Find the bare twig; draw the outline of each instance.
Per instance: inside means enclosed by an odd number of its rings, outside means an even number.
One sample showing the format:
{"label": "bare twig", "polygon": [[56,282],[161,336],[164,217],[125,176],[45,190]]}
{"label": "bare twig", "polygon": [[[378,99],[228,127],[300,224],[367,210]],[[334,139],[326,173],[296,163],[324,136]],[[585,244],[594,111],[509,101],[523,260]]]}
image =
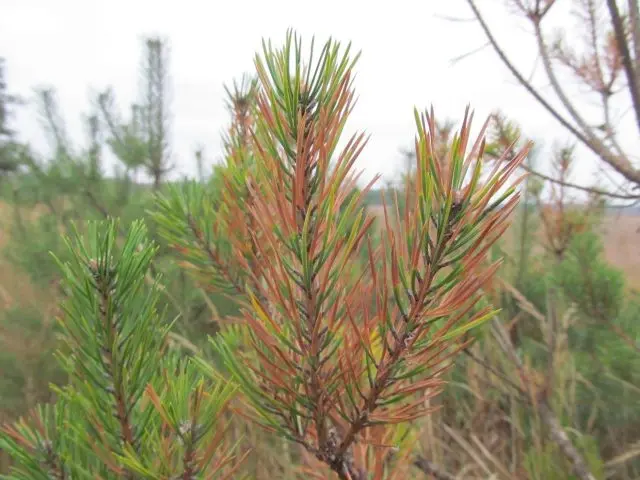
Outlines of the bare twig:
{"label": "bare twig", "polygon": [[470,56],[479,52],[484,49],[488,46],[490,46],[490,42],[485,42],[485,43],[478,47],[454,58],[450,60],[450,64],[453,65]]}
{"label": "bare twig", "polygon": [[545,71],[552,87],[556,95],[575,122],[581,130],[581,135],[577,137],[604,161],[626,178],[636,183],[640,183],[640,172],[635,169],[627,157],[614,154],[607,147],[596,135],[593,130],[579,113],[563,89],[551,63],[551,58],[547,47],[544,38],[539,21],[533,21],[534,29],[537,43]]}
{"label": "bare twig", "polygon": [[595,480],[594,475],[590,472],[585,460],[580,453],[575,447],[562,427],[558,419],[549,406],[546,400],[542,400],[537,406],[538,411],[542,420],[549,429],[550,434],[553,439],[560,448],[565,456],[572,462],[575,474],[582,480]]}
{"label": "bare twig", "polygon": [[440,467],[431,462],[422,456],[419,456],[414,460],[413,465],[427,475],[429,475],[436,480],[456,480],[456,476],[453,475],[445,471]]}
{"label": "bare twig", "polygon": [[[621,16],[615,0],[607,0],[607,6],[610,13],[616,39],[622,57],[622,61],[627,78],[627,82],[635,112],[638,127],[640,130],[640,72],[637,71],[637,64],[633,65],[631,55],[627,41],[627,37]],[[637,13],[638,7],[637,2],[630,2],[630,11],[636,13],[636,24],[631,26],[632,31],[638,29],[637,20]],[[638,32],[633,33],[635,36],[634,40],[637,40]],[[634,60],[638,62],[638,56]]]}
{"label": "bare twig", "polygon": [[633,200],[640,199],[640,193],[636,194],[626,194],[611,192],[594,187],[589,187],[570,182],[564,181],[542,173],[535,170],[523,163],[520,168],[544,180],[546,180],[562,186],[579,190],[594,194],[605,196],[612,198],[628,200]]}
{"label": "bare twig", "polygon": [[[634,168],[627,157],[616,154],[607,148],[602,141],[595,135],[591,129],[581,118],[564,93],[550,65],[550,60],[546,51],[546,46],[539,41],[539,47],[546,70],[554,90],[580,128],[578,128],[554,108],[522,74],[513,64],[499,44],[476,4],[474,0],[467,1],[494,50],[505,65],[527,91],[562,125],[594,153],[605,162],[610,165],[626,178],[640,185],[640,170]],[[539,21],[542,15],[549,10],[545,9],[532,19],[539,34]]]}

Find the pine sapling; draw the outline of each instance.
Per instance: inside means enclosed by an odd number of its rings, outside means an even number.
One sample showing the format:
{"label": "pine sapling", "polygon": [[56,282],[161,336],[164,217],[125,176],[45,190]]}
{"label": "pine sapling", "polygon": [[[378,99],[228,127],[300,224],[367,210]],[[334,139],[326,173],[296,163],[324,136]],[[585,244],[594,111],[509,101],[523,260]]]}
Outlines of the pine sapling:
{"label": "pine sapling", "polygon": [[118,241],[118,225],[116,221],[90,222],[85,238],[76,231],[76,240],[67,242],[72,261],[58,262],[63,274],[66,297],[59,322],[64,343],[58,357],[70,376],[70,384],[58,390],[57,405],[38,409],[29,421],[21,420],[14,426],[5,426],[0,433],[0,447],[5,448],[16,462],[9,479],[79,479],[83,478],[154,479],[194,478],[209,479],[230,478],[238,464],[232,446],[226,445],[224,412],[236,389],[230,383],[208,381],[191,360],[168,348],[167,335],[172,325],[156,308],[159,296],[159,283],[148,289],[144,280],[157,247],[146,239],[146,229],[140,220],[132,224],[123,243]]}
{"label": "pine sapling", "polygon": [[[367,142],[363,134],[354,135],[337,150],[346,121],[353,107],[352,69],[357,58],[330,39],[315,59],[312,45],[308,63],[303,64],[302,42],[290,32],[282,49],[275,49],[267,42],[256,62],[259,81],[258,112],[251,140],[256,164],[254,175],[247,182],[252,203],[248,208],[253,224],[251,235],[255,251],[233,249],[238,264],[253,266],[242,274],[250,305],[242,311],[251,347],[240,351],[227,345],[223,334],[213,342],[243,392],[252,416],[262,426],[300,445],[342,479],[399,478],[402,468],[391,466],[392,446],[383,442],[394,437],[388,433],[430,413],[425,400],[437,394],[444,385],[443,373],[467,343],[465,333],[489,319],[494,311],[477,305],[483,289],[498,267],[498,263],[486,264],[486,253],[508,226],[509,218],[519,199],[513,175],[527,154],[528,146],[508,161],[497,161],[487,173],[483,159],[485,125],[469,150],[471,118],[468,114],[444,156],[435,149],[437,128],[433,112],[416,115],[416,180],[407,196],[402,216],[395,201],[393,214],[385,204],[383,241],[374,249],[370,236],[373,218],[366,214],[361,201],[377,178],[356,195],[351,195],[359,176],[353,166]],[[368,267],[361,271],[356,268],[362,248],[367,252]],[[253,263],[239,259],[240,250],[243,258],[253,255]]]}

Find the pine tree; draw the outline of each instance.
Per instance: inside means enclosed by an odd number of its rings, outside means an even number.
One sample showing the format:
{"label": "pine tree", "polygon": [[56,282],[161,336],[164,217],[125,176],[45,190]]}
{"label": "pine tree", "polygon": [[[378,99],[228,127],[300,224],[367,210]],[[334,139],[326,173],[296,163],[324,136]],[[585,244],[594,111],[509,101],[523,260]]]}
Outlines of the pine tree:
{"label": "pine tree", "polygon": [[131,107],[131,117],[129,122],[123,122],[117,113],[114,103],[113,91],[107,90],[98,96],[97,102],[110,136],[108,141],[115,155],[130,169],[135,170],[141,168],[152,178],[154,190],[160,188],[167,175],[174,167],[170,162],[170,147],[169,134],[171,118],[169,107],[169,93],[168,42],[162,38],[150,37],[145,39],[143,55],[140,68],[143,87],[140,100]]}
{"label": "pine tree", "polygon": [[0,57],[0,179],[4,176],[18,169],[19,163],[20,148],[16,143],[14,139],[14,132],[10,126],[11,106],[17,103],[17,98],[9,93],[6,79],[5,60]]}
{"label": "pine tree", "polygon": [[167,334],[172,326],[157,309],[159,294],[158,282],[147,290],[144,279],[157,248],[146,239],[146,229],[140,221],[132,225],[123,244],[118,246],[118,230],[116,221],[91,222],[85,238],[76,233],[75,242],[67,241],[72,260],[58,263],[63,273],[66,296],[60,323],[65,343],[59,359],[71,378],[70,384],[57,390],[58,400],[54,406],[44,406],[35,410],[30,417],[3,429],[0,444],[18,462],[7,479],[90,478],[161,479],[182,478],[227,478],[233,467],[233,456],[225,444],[223,414],[235,389],[230,383],[208,381],[202,376],[192,362],[167,346]]}

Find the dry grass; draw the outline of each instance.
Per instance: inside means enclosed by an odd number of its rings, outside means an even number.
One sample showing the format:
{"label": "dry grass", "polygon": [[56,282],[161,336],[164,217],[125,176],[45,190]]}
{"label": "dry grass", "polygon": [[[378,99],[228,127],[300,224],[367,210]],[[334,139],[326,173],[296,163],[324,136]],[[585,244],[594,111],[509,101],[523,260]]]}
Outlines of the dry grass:
{"label": "dry grass", "polygon": [[623,270],[630,286],[634,288],[640,288],[640,247],[640,216],[636,215],[620,213],[616,213],[607,215],[601,229],[601,233],[605,240],[605,255],[608,261],[617,267]]}
{"label": "dry grass", "polygon": [[[32,305],[45,308],[51,301],[52,297],[49,292],[34,286],[26,274],[22,272],[6,260],[2,253],[8,241],[8,229],[11,224],[13,213],[13,207],[4,202],[0,202],[0,312],[18,305]],[[44,208],[36,208],[31,210],[26,218],[31,219],[37,218],[44,210]]]}
{"label": "dry grass", "polygon": [[[599,228],[599,232],[604,241],[606,259],[614,266],[622,270],[631,288],[640,289],[640,247],[640,215],[621,212],[611,212],[606,215],[603,223]],[[378,205],[373,205],[368,208],[374,214],[383,217],[383,208]]]}

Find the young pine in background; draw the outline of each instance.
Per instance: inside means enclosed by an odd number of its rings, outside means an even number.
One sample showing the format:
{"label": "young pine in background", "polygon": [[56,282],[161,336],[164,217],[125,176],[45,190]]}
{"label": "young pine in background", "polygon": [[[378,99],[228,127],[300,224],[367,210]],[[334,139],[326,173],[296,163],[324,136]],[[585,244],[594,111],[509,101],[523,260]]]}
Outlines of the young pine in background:
{"label": "young pine in background", "polygon": [[66,344],[60,353],[61,363],[69,374],[70,383],[57,391],[57,403],[36,409],[28,420],[22,419],[14,425],[2,427],[0,447],[7,450],[16,463],[7,479],[116,479],[229,478],[233,471],[234,457],[226,444],[222,415],[235,389],[228,383],[214,384],[201,375],[192,361],[167,348],[167,335],[171,327],[156,308],[159,295],[158,284],[145,288],[145,277],[156,249],[146,238],[146,229],[140,221],[132,225],[122,245],[117,244],[118,227],[115,221],[90,223],[85,239],[78,234],[74,243],[67,242],[72,260],[61,265],[67,297],[59,324]]}

